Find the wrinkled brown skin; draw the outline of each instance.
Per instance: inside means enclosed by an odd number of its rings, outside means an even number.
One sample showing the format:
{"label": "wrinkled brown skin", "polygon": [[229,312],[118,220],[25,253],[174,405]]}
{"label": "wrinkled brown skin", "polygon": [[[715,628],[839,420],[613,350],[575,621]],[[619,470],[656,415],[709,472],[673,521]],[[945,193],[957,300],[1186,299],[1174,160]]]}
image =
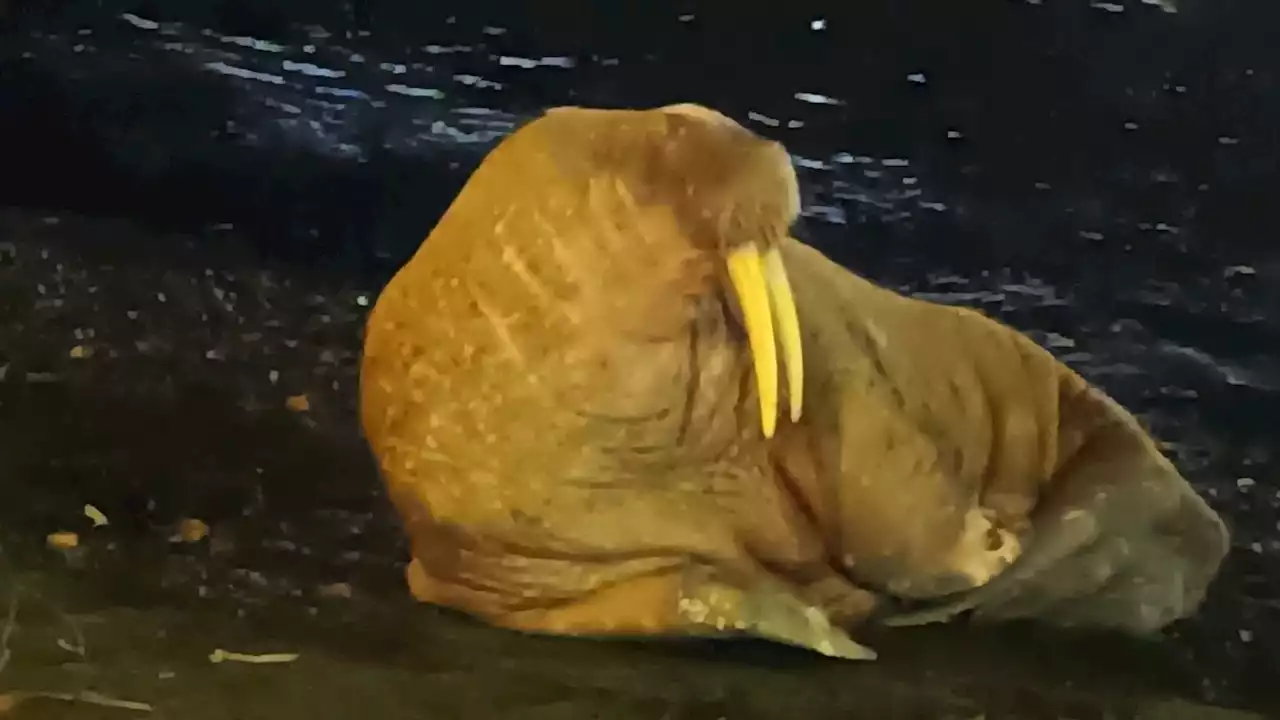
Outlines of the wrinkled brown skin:
{"label": "wrinkled brown skin", "polygon": [[[882,596],[928,598],[959,590],[998,618],[1024,612],[1148,630],[1193,610],[1225,551],[1225,529],[1128,415],[1026,338],[973,312],[911,300],[873,286],[785,236],[799,206],[794,175],[782,148],[719,116],[670,110],[616,111],[560,109],[534,120],[500,143],[479,167],[428,239],[381,294],[367,323],[360,408],[365,433],[411,542],[410,588],[417,599],[459,609],[497,625],[534,632],[602,636],[751,634],[846,658],[873,657],[843,631],[870,617]],[[748,236],[783,245],[805,337],[805,415],[797,425],[782,417],[774,439],[763,438],[748,348],[724,280],[723,253]],[[980,588],[1026,547],[1015,568]],[[957,606],[905,621],[945,619]]]}
{"label": "wrinkled brown skin", "polygon": [[1154,631],[1197,610],[1229,547],[1228,531],[1219,516],[1200,498],[1130,413],[1022,334],[975,311],[904,297],[848,272],[809,247],[793,242],[784,249],[805,331],[807,376],[830,384],[807,383],[805,419],[778,440],[776,451],[791,476],[817,476],[826,493],[831,537],[841,537],[851,579],[891,596],[921,599],[947,591],[905,572],[895,547],[925,554],[942,551],[933,543],[963,521],[951,507],[966,507],[974,498],[996,527],[1016,532],[1024,549],[1015,564],[990,582],[913,612],[885,613],[884,622],[897,626],[942,621],[971,608],[978,620],[1032,618],[1057,624],[1108,628],[1140,634]]}

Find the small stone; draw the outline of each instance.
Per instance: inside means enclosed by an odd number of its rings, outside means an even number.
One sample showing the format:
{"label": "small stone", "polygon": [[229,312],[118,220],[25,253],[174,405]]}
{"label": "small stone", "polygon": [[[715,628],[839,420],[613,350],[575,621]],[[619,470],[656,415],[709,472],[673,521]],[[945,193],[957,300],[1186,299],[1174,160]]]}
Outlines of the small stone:
{"label": "small stone", "polygon": [[332,598],[348,599],[352,597],[352,586],[348,583],[340,582],[319,586],[318,593],[321,597]]}
{"label": "small stone", "polygon": [[53,549],[62,550],[71,550],[79,547],[79,538],[78,534],[68,531],[60,531],[49,534],[46,539],[47,546]]}
{"label": "small stone", "polygon": [[301,394],[290,397],[286,399],[285,405],[289,410],[300,413],[310,411],[310,405],[309,400],[306,394]]}
{"label": "small stone", "polygon": [[93,352],[91,348],[83,345],[77,345],[70,349],[69,356],[73,359],[85,359],[92,356]]}
{"label": "small stone", "polygon": [[1245,477],[1241,477],[1236,480],[1237,487],[1241,490],[1245,490],[1254,486],[1256,482],[1253,478]]}
{"label": "small stone", "polygon": [[92,521],[94,527],[99,527],[108,525],[110,520],[97,508],[90,504],[86,504],[83,509],[84,515]]}
{"label": "small stone", "polygon": [[201,520],[194,518],[185,518],[177,524],[175,533],[170,538],[170,542],[193,543],[197,543],[209,536],[210,532],[209,526]]}

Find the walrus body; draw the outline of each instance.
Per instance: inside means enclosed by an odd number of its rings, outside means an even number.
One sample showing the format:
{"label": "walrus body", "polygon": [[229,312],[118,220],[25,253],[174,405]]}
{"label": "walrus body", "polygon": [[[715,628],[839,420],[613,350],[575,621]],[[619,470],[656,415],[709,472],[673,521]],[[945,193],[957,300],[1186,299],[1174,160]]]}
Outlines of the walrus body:
{"label": "walrus body", "polygon": [[[538,632],[590,635],[751,634],[846,658],[874,657],[844,631],[871,616],[881,597],[933,598],[960,592],[930,615],[899,618],[905,622],[946,618],[991,587],[990,607],[1036,596],[1040,605],[1073,599],[1086,621],[1153,628],[1193,608],[1226,549],[1222,526],[1127,414],[1022,335],[973,312],[906,299],[849,273],[785,235],[799,208],[794,175],[782,149],[706,108],[682,106],[643,111],[553,110],[520,129],[491,152],[418,252],[385,288],[367,322],[360,407],[365,432],[412,543],[409,584],[416,598],[470,612],[496,625]],[[723,259],[746,241],[772,248],[791,276],[800,337],[782,340],[793,412],[774,429],[775,400],[765,372],[755,304],[727,291]],[[1154,536],[1158,524],[1169,538],[1146,545],[1165,554],[1082,560],[1090,579],[1065,579],[1056,571],[1094,543],[1135,531],[1132,544]],[[1161,622],[1116,622],[1140,598],[1121,589],[1114,609],[1094,602],[1110,579],[1159,574],[1141,601]],[[1001,583],[1026,544],[1025,579]],[[802,387],[796,342],[804,346]]]}

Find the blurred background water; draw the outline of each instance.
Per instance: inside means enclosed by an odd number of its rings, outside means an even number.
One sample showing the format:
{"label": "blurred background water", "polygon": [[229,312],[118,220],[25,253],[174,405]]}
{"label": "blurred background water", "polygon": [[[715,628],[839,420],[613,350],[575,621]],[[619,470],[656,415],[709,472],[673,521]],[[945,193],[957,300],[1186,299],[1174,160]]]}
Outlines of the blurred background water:
{"label": "blurred background water", "polygon": [[[1144,417],[1186,474],[1234,527],[1235,548],[1202,616],[1177,629],[1173,655],[1186,669],[1185,697],[1228,706],[1280,708],[1280,457],[1280,251],[1273,219],[1280,185],[1279,5],[1258,0],[1158,2],[869,0],[862,2],[557,4],[364,0],[156,2],[0,0],[0,289],[0,398],[0,526],[13,543],[73,524],[87,495],[118,519],[111,542],[123,548],[185,514],[256,528],[224,562],[228,579],[210,581],[210,557],[184,559],[203,595],[289,596],[316,574],[396,591],[398,538],[360,451],[352,412],[359,322],[380,285],[420,242],[484,153],[516,125],[552,105],[647,106],[688,100],[711,105],[789,146],[802,182],[806,239],[861,274],[920,297],[978,306],[1028,333]],[[305,439],[258,441],[290,422],[330,436],[348,453],[316,452]],[[262,429],[241,418],[305,393],[310,406]],[[178,429],[162,399],[187,413],[183,424],[219,430]]]}

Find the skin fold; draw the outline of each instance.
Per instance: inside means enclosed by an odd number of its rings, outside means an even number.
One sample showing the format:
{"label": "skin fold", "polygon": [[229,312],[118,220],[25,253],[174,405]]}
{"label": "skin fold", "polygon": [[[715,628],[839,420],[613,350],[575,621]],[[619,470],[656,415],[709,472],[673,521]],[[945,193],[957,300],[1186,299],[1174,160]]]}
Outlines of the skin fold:
{"label": "skin fold", "polygon": [[[361,423],[412,546],[407,581],[417,599],[466,611],[495,625],[531,632],[596,636],[753,635],[848,659],[874,658],[848,631],[869,618],[902,623],[944,620],[969,608],[996,618],[1024,616],[1148,631],[1195,610],[1226,549],[1226,530],[1128,414],[1024,336],[974,312],[912,300],[875,286],[787,236],[799,206],[795,177],[784,149],[705,107],[687,105],[647,110],[553,109],[510,135],[487,156],[421,248],[385,287],[368,320],[361,376]],[[926,609],[898,614],[895,599],[921,601]]]}
{"label": "skin fold", "polygon": [[[784,474],[823,489],[815,511],[830,547],[841,553],[847,576],[887,598],[924,601],[908,612],[884,602],[879,620],[894,626],[943,621],[970,609],[979,620],[1031,618],[1063,625],[1103,627],[1136,633],[1152,632],[1197,610],[1229,547],[1228,531],[1219,516],[1199,497],[1132,415],[1024,335],[973,310],[907,298],[850,273],[811,248],[794,241],[784,248],[806,337],[806,412],[804,421],[781,432],[775,450]],[[975,514],[1014,538],[1018,561],[987,583],[938,583],[936,560],[946,556],[951,538],[963,537]],[[992,536],[993,545],[1010,540]]]}

